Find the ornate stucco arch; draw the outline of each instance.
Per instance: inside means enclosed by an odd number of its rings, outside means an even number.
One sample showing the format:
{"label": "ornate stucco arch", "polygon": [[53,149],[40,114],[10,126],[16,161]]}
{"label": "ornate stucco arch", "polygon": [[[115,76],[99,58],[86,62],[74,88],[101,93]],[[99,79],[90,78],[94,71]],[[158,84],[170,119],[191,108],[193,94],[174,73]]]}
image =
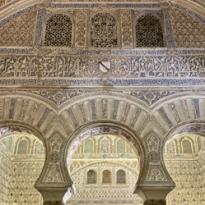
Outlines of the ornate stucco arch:
{"label": "ornate stucco arch", "polygon": [[192,120],[190,121],[184,122],[172,127],[164,139],[164,144],[169,140],[175,136],[175,135],[179,135],[185,133],[190,133],[199,135],[204,137],[205,135],[205,120]]}
{"label": "ornate stucco arch", "polygon": [[20,93],[13,93],[9,94],[0,94],[0,127],[8,127],[12,129],[12,127],[24,130],[31,132],[36,136],[43,141],[46,149],[46,159],[43,170],[35,186],[40,191],[44,198],[48,198],[45,191],[49,189],[49,193],[52,192],[53,185],[59,187],[59,189],[66,189],[69,182],[66,173],[63,172],[63,160],[60,154],[62,150],[62,145],[65,139],[66,135],[57,113],[57,109],[47,103],[47,101],[39,98],[35,97],[35,95],[28,95]]}
{"label": "ornate stucco arch", "polygon": [[171,180],[174,186],[173,182],[169,176],[169,174],[166,169],[163,158],[163,152],[165,144],[170,138],[177,134],[184,133],[194,133],[204,135],[204,128],[205,115],[204,108],[205,98],[203,94],[186,94],[182,94],[169,97],[154,105],[152,108],[151,114],[158,120],[159,124],[155,129],[160,129],[164,132],[161,136],[161,145],[159,154],[161,159],[161,168]]}
{"label": "ornate stucco arch", "polygon": [[176,136],[187,134],[195,134],[200,136],[205,137],[205,120],[193,120],[195,119],[191,120],[185,121],[176,125],[172,127],[164,138],[163,141],[163,145],[161,151],[162,159],[162,163],[164,168],[167,172],[169,176],[169,174],[166,168],[164,158],[165,146],[168,141],[172,139]]}
{"label": "ornate stucco arch", "polygon": [[[67,148],[69,147],[73,140],[77,139],[80,134],[81,133],[100,127],[117,128],[118,132],[113,132],[116,134],[120,134],[124,129],[125,136],[137,146],[136,148],[140,154],[142,159],[142,165],[144,162],[144,150],[142,140],[137,133],[141,126],[140,124],[143,120],[148,115],[149,109],[140,100],[139,102],[135,99],[126,95],[113,93],[107,94],[104,92],[97,94],[89,94],[84,96],[76,97],[71,101],[65,102],[59,110],[59,114],[62,119],[65,128],[67,132]],[[67,152],[66,150],[65,158],[67,158]]]}
{"label": "ornate stucco arch", "polygon": [[[77,129],[68,140],[67,143],[67,147],[65,151],[65,161],[66,165],[71,162],[70,161],[72,156],[72,153],[76,150],[77,146],[81,143],[81,141],[93,135],[110,134],[116,135],[118,136],[119,135],[125,138],[133,144],[133,146],[136,150],[139,156],[140,166],[140,168],[139,179],[142,174],[145,168],[145,149],[141,139],[139,138],[133,130],[123,124],[110,122],[103,121],[99,121],[95,123],[89,123]],[[135,183],[138,184],[138,182]]]}
{"label": "ornate stucco arch", "polygon": [[42,133],[37,129],[35,127],[31,126],[28,124],[24,122],[20,122],[11,120],[5,120],[7,121],[1,120],[0,123],[0,129],[4,129],[3,130],[0,135],[0,139],[9,135],[13,132],[24,132],[24,131],[32,134],[38,138],[43,144],[46,149],[45,140]]}
{"label": "ornate stucco arch", "polygon": [[[174,186],[164,166],[162,158],[163,152],[164,140],[172,128],[184,123],[191,123],[195,121],[199,122],[204,120],[205,116],[203,95],[195,97],[187,94],[165,98],[152,106],[145,105],[142,100],[138,100],[139,95],[135,94],[136,98],[124,94],[120,94],[124,86],[128,86],[126,92],[131,94],[129,88],[138,90],[138,87],[149,86],[143,90],[149,90],[152,85],[163,86],[164,80],[153,84],[143,83],[141,76],[127,76],[136,78],[135,83],[128,80],[124,85],[122,80],[122,84],[118,83],[113,85],[103,84],[97,85],[106,92],[93,93],[93,88],[92,93],[75,97],[69,95],[70,100],[61,105],[61,100],[51,103],[50,96],[36,97],[42,93],[35,91],[37,83],[39,91],[45,86],[44,91],[52,84],[50,91],[57,87],[57,89],[62,89],[62,95],[70,93],[70,88],[77,89],[82,86],[82,92],[87,89],[86,93],[90,92],[89,87],[94,81],[88,82],[91,79],[100,77],[108,79],[110,76],[96,72],[96,76],[89,75],[87,85],[82,78],[80,84],[71,77],[73,81],[68,76],[60,77],[53,88],[53,84],[57,78],[52,76],[42,77],[40,73],[32,77],[32,82],[28,80],[31,76],[25,77],[22,68],[34,66],[37,73],[42,69],[46,73],[50,68],[50,64],[46,63],[45,67],[41,66],[42,61],[38,60],[42,55],[44,60],[49,56],[56,61],[52,56],[59,55],[66,55],[74,57],[85,53],[84,47],[83,52],[69,51],[54,51],[51,49],[45,50],[41,46],[41,35],[39,29],[45,21],[38,21],[44,9],[54,6],[55,3],[42,0],[35,1],[31,0],[15,0],[0,8],[0,22],[14,21],[14,17],[21,16],[24,12],[28,14],[30,10],[37,7],[34,22],[37,18],[37,24],[35,28],[39,33],[35,33],[36,39],[35,45],[27,48],[2,48],[2,54],[6,49],[6,55],[18,55],[17,64],[10,69],[15,73],[17,69],[19,74],[10,77],[10,70],[6,71],[7,75],[4,82],[4,75],[2,81],[7,87],[12,82],[16,85],[9,91],[13,90],[11,94],[3,94],[0,98],[0,119],[3,122],[13,122],[32,127],[42,133],[47,149],[46,163],[43,172],[36,185],[43,195],[46,203],[60,201],[67,187],[71,186],[72,182],[69,177],[65,163],[65,158],[62,153],[66,152],[66,145],[72,138],[78,130],[85,129],[98,123],[114,125],[114,124],[132,131],[140,141],[144,150],[144,168],[140,178],[136,192],[141,192],[144,198],[149,199],[163,199]],[[160,1],[157,7],[164,10],[174,7],[183,11],[204,23],[205,11],[202,4],[200,5],[192,0],[189,1],[185,0],[170,1]],[[100,55],[114,55],[121,51],[117,51],[111,52],[100,52],[97,60],[88,65],[88,67],[97,69],[97,64],[101,59]],[[175,53],[171,48],[166,54],[159,49],[159,53],[163,53],[162,57],[175,59],[175,55],[186,55],[190,52]],[[116,56],[117,61],[122,61],[118,58],[134,55],[135,51],[129,51],[122,50],[122,55]],[[124,27],[125,34],[132,27],[130,11],[126,11],[120,18],[124,19],[129,13],[130,17],[130,27]],[[22,54],[28,55],[29,60],[22,64],[18,57]],[[111,78],[128,78],[119,72],[119,75],[115,73]],[[178,69],[167,63],[169,69],[174,69],[174,75],[178,74]],[[148,70],[151,68],[149,59],[145,59],[144,62]],[[197,66],[197,64],[185,74],[191,78],[191,73]],[[166,65],[159,58],[155,58],[162,64],[163,75]],[[145,57],[146,51],[140,52],[136,50],[136,54]],[[111,64],[117,64],[110,70],[121,68],[116,62],[112,61]],[[31,58],[36,59],[41,67],[34,65]],[[189,61],[186,56],[184,64],[191,64],[193,60]],[[27,90],[25,93],[14,93],[17,90]],[[72,70],[77,69],[72,64],[68,64]],[[87,71],[76,77],[83,78]],[[65,2],[65,6],[69,9],[69,2]],[[154,80],[154,76],[148,76],[149,80]],[[85,54],[85,61],[91,61]],[[151,51],[148,56],[158,53]],[[93,5],[97,7],[102,3],[100,2]],[[86,29],[83,24],[79,28]],[[197,76],[201,79],[201,71]],[[167,74],[156,79],[163,77],[168,78]],[[62,80],[66,80],[65,84],[61,84]],[[25,84],[19,87],[25,79]],[[133,49],[132,43],[128,47]],[[126,57],[124,62],[130,61]],[[37,93],[35,94],[28,94],[27,92]],[[183,68],[183,62],[179,69]],[[81,18],[86,19],[83,14]],[[123,24],[128,25],[125,20]],[[158,69],[157,63],[154,67]],[[181,86],[185,85],[183,80]],[[114,6],[119,2],[115,1]],[[107,3],[107,8],[111,5]],[[139,62],[136,58],[134,62]],[[184,110],[187,106],[188,111]],[[162,192],[160,196],[157,193]],[[94,67],[89,66],[95,64]],[[32,87],[29,91],[28,87]],[[113,93],[109,91],[113,89]],[[189,92],[196,92],[192,90]]]}
{"label": "ornate stucco arch", "polygon": [[[68,134],[68,145],[71,140],[75,139],[79,132],[90,127],[101,124],[101,126],[106,125],[116,125],[120,128],[125,128],[133,132],[137,137],[133,137],[133,139],[137,139],[141,141],[142,146],[144,150],[144,160],[137,185],[135,193],[139,193],[145,200],[153,197],[157,199],[164,197],[174,186],[172,181],[160,161],[161,159],[160,151],[162,146],[161,137],[163,130],[155,126],[157,122],[154,116],[149,114],[150,109],[143,104],[142,102],[122,94],[117,94],[109,93],[111,94],[100,93],[96,95],[88,95],[84,97],[74,99],[73,102],[66,103],[59,109],[59,113],[64,122],[64,126]],[[158,175],[158,179],[152,178],[156,171]],[[157,183],[158,185],[154,191],[152,186]]]}

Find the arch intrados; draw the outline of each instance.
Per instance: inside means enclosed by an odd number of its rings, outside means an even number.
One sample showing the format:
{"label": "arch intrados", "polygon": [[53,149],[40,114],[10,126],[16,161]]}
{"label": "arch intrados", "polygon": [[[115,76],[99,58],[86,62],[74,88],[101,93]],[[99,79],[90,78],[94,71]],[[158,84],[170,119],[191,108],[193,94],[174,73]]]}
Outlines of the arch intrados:
{"label": "arch intrados", "polygon": [[176,136],[180,135],[191,134],[195,134],[199,136],[205,137],[205,121],[189,121],[191,122],[187,122],[181,123],[177,125],[172,128],[171,129],[165,137],[162,144],[163,148],[161,149],[162,151],[161,155],[163,156],[163,162],[164,164],[164,159],[165,147],[166,143],[167,143]]}
{"label": "arch intrados", "polygon": [[16,132],[26,133],[31,134],[38,138],[43,144],[45,151],[46,154],[47,147],[43,135],[40,131],[33,127],[22,122],[21,123],[13,121],[7,121],[5,122],[0,122],[0,129],[3,128],[7,129],[8,132],[2,135],[2,137],[0,133],[0,140],[4,138],[5,137],[9,136]]}
{"label": "arch intrados", "polygon": [[191,133],[203,136],[205,136],[205,121],[188,121],[186,122],[180,123],[177,125],[171,128],[167,135],[165,136],[164,140],[165,142],[173,137],[173,136],[184,133]]}
{"label": "arch intrados", "polygon": [[[66,147],[64,155],[64,160],[66,168],[69,164],[70,166],[70,161],[74,152],[78,147],[81,142],[85,139],[91,136],[98,134],[110,134],[123,136],[131,143],[132,143],[139,156],[139,175],[137,185],[142,174],[142,171],[144,167],[145,163],[145,150],[141,141],[139,137],[136,136],[135,132],[123,125],[118,123],[99,122],[97,123],[93,123],[85,125],[76,130],[71,136],[68,140],[66,144]],[[70,173],[70,169],[68,169],[69,174]]]}

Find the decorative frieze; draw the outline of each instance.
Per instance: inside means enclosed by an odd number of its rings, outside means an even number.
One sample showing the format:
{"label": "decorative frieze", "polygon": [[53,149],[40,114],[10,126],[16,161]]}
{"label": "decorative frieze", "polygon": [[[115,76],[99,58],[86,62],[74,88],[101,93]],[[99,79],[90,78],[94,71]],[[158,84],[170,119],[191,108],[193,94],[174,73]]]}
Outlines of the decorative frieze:
{"label": "decorative frieze", "polygon": [[[31,78],[60,78],[101,77],[103,73],[98,67],[98,63],[102,57],[98,56],[68,56],[64,55],[60,56],[40,56],[42,57],[31,55],[20,55],[16,56],[0,56],[0,74],[1,78],[13,79],[18,78],[24,79]],[[158,55],[156,56],[117,56],[105,57],[111,62],[111,69],[108,71],[109,77],[114,77],[122,78],[120,77],[139,78],[181,78],[197,78],[205,76],[205,55],[195,55],[197,56],[189,55]]]}

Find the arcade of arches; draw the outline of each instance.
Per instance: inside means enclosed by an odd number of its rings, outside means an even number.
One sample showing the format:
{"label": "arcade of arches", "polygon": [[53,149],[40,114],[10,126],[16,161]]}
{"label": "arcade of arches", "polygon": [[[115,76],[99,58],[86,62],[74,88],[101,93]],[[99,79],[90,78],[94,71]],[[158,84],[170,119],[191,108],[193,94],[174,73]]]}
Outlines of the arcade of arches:
{"label": "arcade of arches", "polygon": [[0,205],[124,205],[205,205],[205,34],[205,4],[203,0],[38,0],[0,0]]}

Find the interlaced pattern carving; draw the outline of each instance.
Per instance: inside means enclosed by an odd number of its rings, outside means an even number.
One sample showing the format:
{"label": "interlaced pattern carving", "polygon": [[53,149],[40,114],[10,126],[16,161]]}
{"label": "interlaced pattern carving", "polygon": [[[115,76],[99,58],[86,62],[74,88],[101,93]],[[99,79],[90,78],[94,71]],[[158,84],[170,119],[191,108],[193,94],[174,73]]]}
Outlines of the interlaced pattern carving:
{"label": "interlaced pattern carving", "polygon": [[94,47],[116,47],[118,43],[117,40],[117,22],[115,18],[111,15],[107,13],[97,13],[91,20],[91,45]]}
{"label": "interlaced pattern carving", "polygon": [[164,47],[163,34],[163,32],[161,24],[158,18],[150,14],[148,14],[139,18],[136,24],[136,46],[139,47]]}
{"label": "interlaced pattern carving", "polygon": [[174,8],[170,8],[169,11],[170,16],[171,18],[171,22],[173,30],[173,34],[176,47],[192,48],[196,48],[196,47],[200,48],[204,48],[205,46],[205,29],[202,23],[201,22],[195,19],[187,13]]}
{"label": "interlaced pattern carving", "polygon": [[24,47],[33,46],[34,28],[35,28],[36,18],[37,9],[35,8],[32,9],[28,11],[30,12],[25,12],[22,14],[15,17],[16,18],[9,21],[7,21],[3,24],[1,24],[0,29],[0,46],[15,46],[13,47],[19,46]]}
{"label": "interlaced pattern carving", "polygon": [[72,24],[71,20],[68,16],[61,14],[56,14],[49,18],[49,19],[47,22],[46,26],[45,43],[44,41],[45,46],[66,46],[71,47],[72,31]]}

